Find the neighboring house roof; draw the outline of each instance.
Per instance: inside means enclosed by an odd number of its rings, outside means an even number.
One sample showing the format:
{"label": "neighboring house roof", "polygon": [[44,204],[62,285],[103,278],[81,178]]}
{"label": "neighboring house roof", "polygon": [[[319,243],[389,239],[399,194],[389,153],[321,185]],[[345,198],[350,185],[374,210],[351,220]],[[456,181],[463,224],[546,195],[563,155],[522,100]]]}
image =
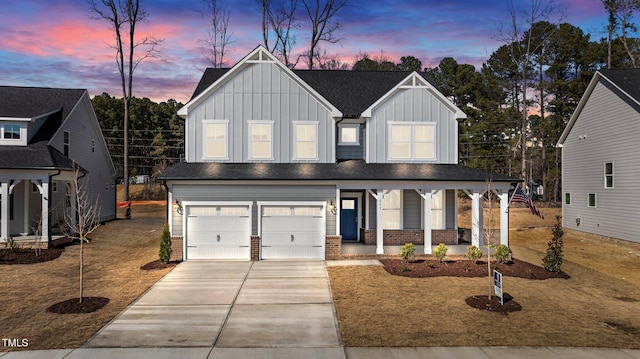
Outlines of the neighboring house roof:
{"label": "neighboring house roof", "polygon": [[74,166],[74,162],[52,147],[47,145],[46,141],[42,141],[26,146],[0,146],[0,169],[36,169],[59,170],[72,170],[78,167],[81,171],[86,172],[82,168],[77,165]]}
{"label": "neighboring house roof", "polygon": [[83,89],[68,89],[48,88],[0,86],[0,118],[35,118],[58,111],[62,109],[62,118],[66,118],[77,103],[86,91]]}
{"label": "neighboring house roof", "polygon": [[572,128],[587,102],[597,83],[601,82],[619,96],[623,100],[631,105],[640,111],[640,69],[604,69],[596,72],[589,84],[563,132],[558,141],[557,147],[561,147],[564,143]]}
{"label": "neighboring house roof", "polygon": [[350,180],[369,181],[373,180],[406,181],[470,181],[521,182],[517,178],[488,172],[456,164],[415,164],[393,163],[367,163],[361,160],[350,160],[338,163],[189,163],[183,162],[175,164],[164,172],[158,179],[165,180],[308,180],[326,180],[335,181]]}

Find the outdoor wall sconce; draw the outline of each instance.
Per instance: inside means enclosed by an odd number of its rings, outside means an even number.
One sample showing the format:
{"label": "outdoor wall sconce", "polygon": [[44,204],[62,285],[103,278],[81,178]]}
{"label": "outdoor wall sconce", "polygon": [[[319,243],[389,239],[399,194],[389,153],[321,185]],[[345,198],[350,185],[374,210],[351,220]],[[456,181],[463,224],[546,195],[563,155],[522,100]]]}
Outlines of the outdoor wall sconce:
{"label": "outdoor wall sconce", "polygon": [[327,205],[327,209],[334,215],[338,214],[337,213],[337,210],[335,204],[334,205],[333,200],[329,200],[329,201]]}
{"label": "outdoor wall sconce", "polygon": [[177,199],[176,199],[173,207],[176,212],[181,215],[183,214],[183,208],[179,200]]}

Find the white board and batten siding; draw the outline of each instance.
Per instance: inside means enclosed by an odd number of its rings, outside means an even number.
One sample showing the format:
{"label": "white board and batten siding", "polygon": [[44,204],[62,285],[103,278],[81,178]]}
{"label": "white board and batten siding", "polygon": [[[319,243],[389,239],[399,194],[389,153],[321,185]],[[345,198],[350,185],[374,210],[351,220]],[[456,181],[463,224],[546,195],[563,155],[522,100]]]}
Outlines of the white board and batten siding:
{"label": "white board and batten siding", "polygon": [[401,88],[372,111],[372,116],[367,122],[367,148],[368,162],[373,163],[398,162],[416,162],[410,160],[389,160],[389,127],[391,123],[430,123],[435,125],[434,144],[435,160],[421,160],[417,162],[442,163],[458,163],[457,148],[458,125],[455,112],[431,92],[423,88]]}
{"label": "white board and batten siding", "polygon": [[[619,97],[600,81],[595,86],[584,107],[575,122],[563,145],[562,152],[563,204],[563,225],[567,228],[630,241],[640,242],[640,222],[637,217],[640,210],[640,190],[638,186],[640,182],[640,113]],[[604,167],[607,162],[614,163],[614,188],[605,188],[604,179]],[[588,193],[596,193],[596,207],[588,207]],[[564,203],[565,193],[570,193],[571,201],[569,205]],[[581,222],[578,226],[577,219]]]}
{"label": "white board and batten siding", "polygon": [[[275,162],[279,163],[302,162],[319,162],[323,163],[335,161],[335,150],[333,144],[334,123],[330,110],[293,78],[273,62],[259,62],[247,64],[190,111],[187,120],[187,130],[186,161],[191,162],[205,162],[211,160],[204,157],[204,138],[203,121],[212,120],[228,121],[228,142],[227,147],[228,159],[214,161],[219,162]],[[273,158],[265,160],[249,160],[249,121],[273,121]],[[294,160],[294,123],[307,122],[317,125],[317,159],[305,160]]]}

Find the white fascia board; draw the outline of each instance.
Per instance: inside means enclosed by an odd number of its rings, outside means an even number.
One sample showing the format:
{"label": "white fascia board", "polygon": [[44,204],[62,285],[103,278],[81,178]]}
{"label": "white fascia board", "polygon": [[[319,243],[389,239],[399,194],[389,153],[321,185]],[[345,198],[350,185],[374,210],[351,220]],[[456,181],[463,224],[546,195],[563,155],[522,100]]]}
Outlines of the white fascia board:
{"label": "white fascia board", "polygon": [[[454,113],[456,119],[464,119],[468,116],[427,81],[418,73],[415,71],[410,74],[387,93],[384,95],[362,113],[361,117],[371,117],[372,113],[375,108],[394,94],[401,88],[419,88],[427,90],[437,98]],[[411,80],[412,85],[404,85]]]}
{"label": "white fascia board", "polygon": [[558,148],[562,147],[566,139],[570,133],[572,128],[587,102],[600,78],[604,78],[598,70],[594,75],[587,87],[578,104],[565,128],[560,137],[556,145],[557,149]]}
{"label": "white fascia board", "polygon": [[0,117],[0,121],[24,122],[29,122],[37,120],[41,118],[49,116],[60,111],[62,109],[60,108],[31,118],[10,117]]}
{"label": "white fascia board", "polygon": [[[234,76],[236,72],[250,64],[261,63],[271,63],[277,66],[291,78],[325,106],[330,112],[332,117],[341,117],[343,114],[332,104],[299,77],[290,69],[286,66],[262,45],[258,45],[253,51],[248,54],[228,71],[206,89],[199,94],[180,109],[177,112],[178,116],[185,118],[188,116],[189,109],[197,105],[210,96],[213,91],[224,83],[230,78]],[[258,56],[257,60],[254,58]]]}

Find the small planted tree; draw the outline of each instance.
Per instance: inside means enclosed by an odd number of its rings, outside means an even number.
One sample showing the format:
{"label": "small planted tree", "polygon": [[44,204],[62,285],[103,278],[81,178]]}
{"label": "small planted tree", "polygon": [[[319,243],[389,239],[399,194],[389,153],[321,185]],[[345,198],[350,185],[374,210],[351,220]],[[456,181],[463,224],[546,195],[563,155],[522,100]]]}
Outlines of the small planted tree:
{"label": "small planted tree", "polygon": [[442,262],[445,260],[448,249],[444,243],[440,243],[434,250],[433,252],[436,258],[441,262]]}
{"label": "small planted tree", "polygon": [[97,198],[91,198],[88,188],[87,181],[81,181],[80,169],[74,163],[74,168],[73,178],[70,184],[70,194],[72,197],[69,210],[65,214],[65,235],[74,239],[78,239],[80,243],[79,288],[79,303],[82,303],[83,295],[83,244],[89,241],[87,236],[95,230],[100,224],[100,209]]}
{"label": "small planted tree", "polygon": [[562,228],[561,216],[557,215],[556,218],[556,222],[552,228],[552,232],[553,238],[548,244],[547,252],[543,260],[543,264],[544,268],[548,271],[557,272],[561,272],[561,266],[563,262],[563,238],[564,232]]}
{"label": "small planted tree", "polygon": [[168,223],[165,223],[161,238],[160,244],[159,257],[161,262],[165,264],[169,263],[172,251],[171,245],[171,241]]}
{"label": "small planted tree", "polygon": [[401,256],[404,262],[408,262],[413,259],[415,255],[415,251],[416,247],[415,244],[411,243],[405,243],[401,248],[400,256]]}
{"label": "small planted tree", "polygon": [[474,264],[477,264],[477,261],[481,258],[483,254],[481,250],[476,246],[469,246],[466,254],[465,257],[473,261]]}

